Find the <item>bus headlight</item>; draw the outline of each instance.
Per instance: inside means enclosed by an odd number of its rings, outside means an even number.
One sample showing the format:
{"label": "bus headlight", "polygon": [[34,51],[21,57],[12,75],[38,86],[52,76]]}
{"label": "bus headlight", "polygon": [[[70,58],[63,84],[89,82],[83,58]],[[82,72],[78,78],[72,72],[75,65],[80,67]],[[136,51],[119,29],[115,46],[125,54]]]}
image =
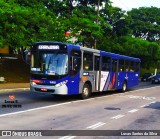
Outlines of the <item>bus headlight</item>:
{"label": "bus headlight", "polygon": [[41,81],[39,80],[31,80],[31,85],[33,85],[33,86],[41,83]]}
{"label": "bus headlight", "polygon": [[64,81],[59,83],[55,85],[55,87],[59,87],[67,83],[69,81],[67,80]]}
{"label": "bus headlight", "polygon": [[35,82],[31,82],[31,84],[34,85],[32,86],[37,85]]}

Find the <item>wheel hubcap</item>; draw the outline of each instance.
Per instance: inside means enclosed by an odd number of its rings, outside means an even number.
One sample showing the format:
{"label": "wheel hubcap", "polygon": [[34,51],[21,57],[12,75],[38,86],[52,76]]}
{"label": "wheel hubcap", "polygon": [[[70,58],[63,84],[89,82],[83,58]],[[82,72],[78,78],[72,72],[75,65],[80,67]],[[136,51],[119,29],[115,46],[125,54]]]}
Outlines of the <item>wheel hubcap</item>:
{"label": "wheel hubcap", "polygon": [[89,92],[88,88],[84,88],[83,94],[86,96],[87,96]]}
{"label": "wheel hubcap", "polygon": [[123,91],[127,90],[126,89],[126,84],[124,84],[123,87]]}

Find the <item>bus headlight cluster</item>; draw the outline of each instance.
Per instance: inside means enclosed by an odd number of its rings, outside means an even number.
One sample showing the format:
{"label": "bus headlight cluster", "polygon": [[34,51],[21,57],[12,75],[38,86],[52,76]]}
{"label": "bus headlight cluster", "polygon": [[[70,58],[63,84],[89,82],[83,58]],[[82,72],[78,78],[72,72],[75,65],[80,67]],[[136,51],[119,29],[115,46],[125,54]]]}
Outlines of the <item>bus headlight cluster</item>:
{"label": "bus headlight cluster", "polygon": [[37,85],[35,82],[31,82],[31,84],[34,85],[32,86]]}
{"label": "bus headlight cluster", "polygon": [[31,80],[31,85],[33,85],[33,86],[41,83],[41,81],[39,80]]}
{"label": "bus headlight cluster", "polygon": [[64,81],[59,83],[55,85],[55,87],[59,87],[67,83],[69,81],[67,80]]}

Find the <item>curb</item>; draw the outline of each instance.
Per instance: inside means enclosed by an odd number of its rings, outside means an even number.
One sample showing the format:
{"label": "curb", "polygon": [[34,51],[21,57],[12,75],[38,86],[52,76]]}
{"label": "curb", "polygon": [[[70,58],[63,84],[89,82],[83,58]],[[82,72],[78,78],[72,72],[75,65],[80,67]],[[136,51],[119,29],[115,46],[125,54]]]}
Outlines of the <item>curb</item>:
{"label": "curb", "polygon": [[1,88],[0,93],[5,92],[20,91],[27,91],[31,89],[29,88],[15,88],[13,89],[2,89]]}

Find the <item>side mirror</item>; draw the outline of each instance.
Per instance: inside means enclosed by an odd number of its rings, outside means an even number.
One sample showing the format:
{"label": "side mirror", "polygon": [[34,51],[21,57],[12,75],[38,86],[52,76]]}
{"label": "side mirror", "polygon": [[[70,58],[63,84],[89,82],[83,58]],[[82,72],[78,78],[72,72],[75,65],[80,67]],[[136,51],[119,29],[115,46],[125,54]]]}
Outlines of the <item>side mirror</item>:
{"label": "side mirror", "polygon": [[26,64],[31,65],[31,53],[28,49],[26,52],[25,50],[25,60]]}

